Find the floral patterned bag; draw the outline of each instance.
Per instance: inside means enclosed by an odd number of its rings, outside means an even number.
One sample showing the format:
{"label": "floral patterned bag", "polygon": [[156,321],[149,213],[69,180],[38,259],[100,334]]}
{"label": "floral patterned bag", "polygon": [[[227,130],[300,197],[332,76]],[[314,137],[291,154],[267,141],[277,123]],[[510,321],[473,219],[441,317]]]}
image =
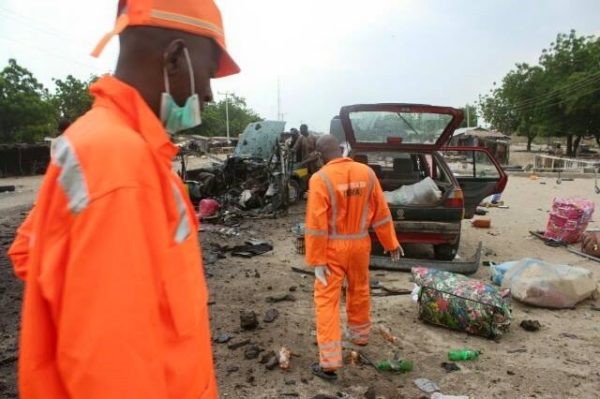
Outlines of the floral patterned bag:
{"label": "floral patterned bag", "polygon": [[411,270],[415,281],[420,288],[418,299],[420,319],[430,323],[488,338],[496,338],[508,331],[511,321],[510,290],[500,290],[479,280],[471,279],[461,275],[439,270],[422,267],[416,267]]}

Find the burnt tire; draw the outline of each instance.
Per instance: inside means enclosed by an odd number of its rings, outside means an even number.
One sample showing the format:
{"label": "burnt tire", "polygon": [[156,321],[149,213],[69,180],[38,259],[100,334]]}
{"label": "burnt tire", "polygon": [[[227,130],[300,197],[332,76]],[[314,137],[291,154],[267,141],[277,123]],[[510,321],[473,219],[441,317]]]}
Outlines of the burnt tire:
{"label": "burnt tire", "polygon": [[288,184],[288,202],[290,205],[295,203],[301,198],[302,194],[302,189],[301,189],[299,184],[296,180],[292,179],[291,178]]}
{"label": "burnt tire", "polygon": [[434,245],[433,250],[434,248],[434,255],[436,260],[453,261],[458,253],[460,241],[460,237],[454,244],[444,244]]}

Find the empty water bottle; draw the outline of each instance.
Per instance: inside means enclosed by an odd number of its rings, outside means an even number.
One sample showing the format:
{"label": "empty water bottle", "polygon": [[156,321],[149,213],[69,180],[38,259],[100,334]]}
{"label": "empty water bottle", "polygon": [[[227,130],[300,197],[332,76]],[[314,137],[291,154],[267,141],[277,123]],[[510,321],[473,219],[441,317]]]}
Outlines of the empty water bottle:
{"label": "empty water bottle", "polygon": [[413,370],[413,363],[408,360],[385,360],[377,363],[377,369],[387,371],[404,372],[408,372]]}
{"label": "empty water bottle", "polygon": [[481,353],[480,351],[468,349],[464,349],[460,350],[453,350],[448,352],[448,356],[449,360],[455,361],[459,361],[474,360],[478,358]]}

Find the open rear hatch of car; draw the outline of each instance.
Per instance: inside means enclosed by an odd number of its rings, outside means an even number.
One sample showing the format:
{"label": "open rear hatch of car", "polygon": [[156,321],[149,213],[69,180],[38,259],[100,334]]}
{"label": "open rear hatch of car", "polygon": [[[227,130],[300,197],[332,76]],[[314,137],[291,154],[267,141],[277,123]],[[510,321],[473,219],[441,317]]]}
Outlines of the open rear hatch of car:
{"label": "open rear hatch of car", "polygon": [[347,140],[354,151],[369,150],[392,151],[396,150],[409,151],[436,151],[448,142],[455,130],[463,120],[463,111],[454,108],[415,104],[361,104],[342,107],[340,111],[340,118]]}

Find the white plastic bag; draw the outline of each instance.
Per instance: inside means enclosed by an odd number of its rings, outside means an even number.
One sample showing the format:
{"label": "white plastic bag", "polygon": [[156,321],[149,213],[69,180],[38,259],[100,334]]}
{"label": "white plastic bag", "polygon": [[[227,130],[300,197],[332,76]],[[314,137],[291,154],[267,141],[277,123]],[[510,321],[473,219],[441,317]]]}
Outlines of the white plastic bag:
{"label": "white plastic bag", "polygon": [[427,177],[416,184],[402,186],[398,189],[391,192],[383,192],[387,202],[392,205],[429,205],[434,204],[440,201],[442,194],[434,181],[429,177]]}
{"label": "white plastic bag", "polygon": [[571,308],[581,301],[591,296],[596,289],[596,284],[591,271],[584,268],[553,264],[539,260],[523,259],[505,272],[501,287],[510,289],[512,297],[530,305],[552,308]]}

